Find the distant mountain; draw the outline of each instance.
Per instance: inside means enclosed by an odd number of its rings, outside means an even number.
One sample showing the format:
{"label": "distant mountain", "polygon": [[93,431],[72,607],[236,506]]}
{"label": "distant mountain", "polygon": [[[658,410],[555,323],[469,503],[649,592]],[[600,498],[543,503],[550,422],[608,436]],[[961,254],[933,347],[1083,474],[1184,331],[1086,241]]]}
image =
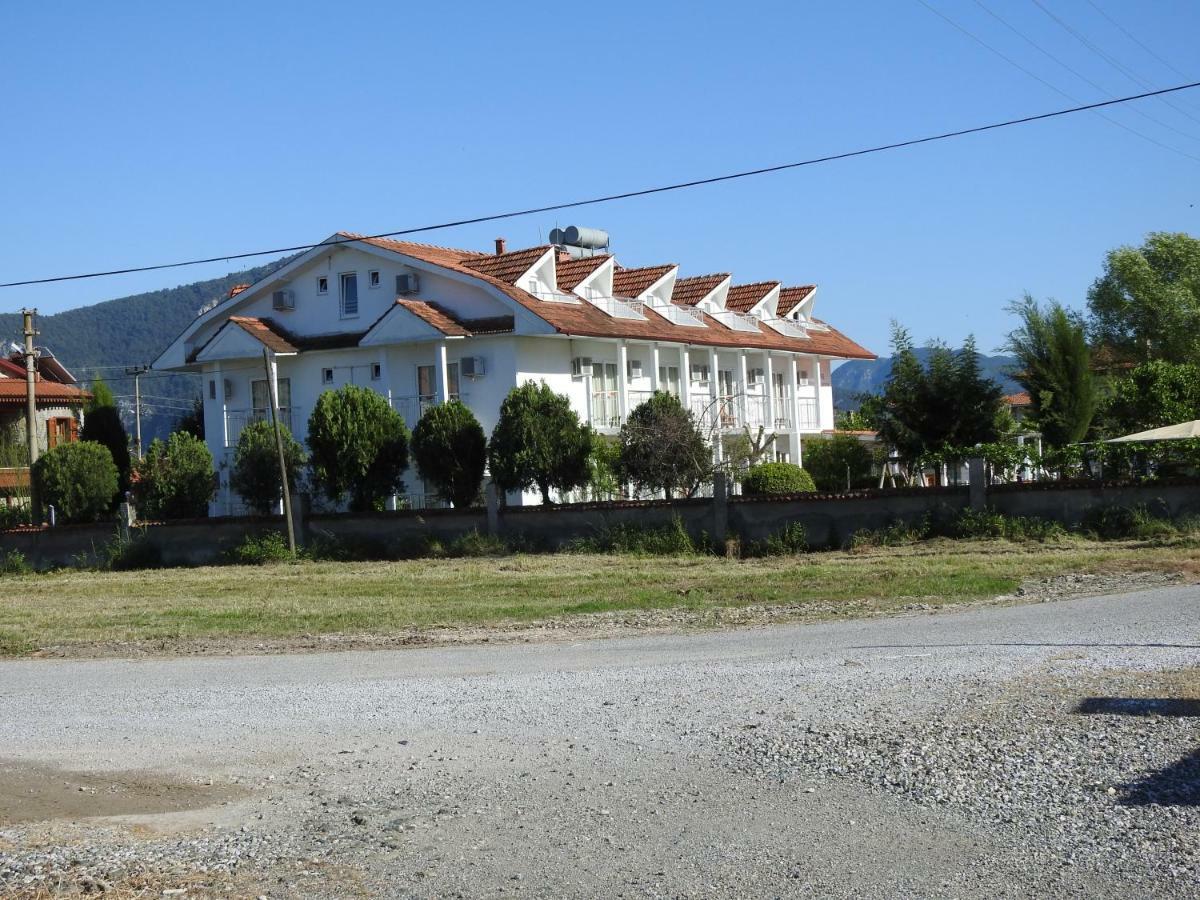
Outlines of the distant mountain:
{"label": "distant mountain", "polygon": [[[121,400],[123,417],[131,436],[133,432],[133,379],[122,374],[125,366],[149,364],[186,328],[203,305],[226,295],[235,284],[256,282],[287,262],[285,258],[265,265],[172,288],[120,298],[37,318],[38,345],[46,347],[84,384],[101,375]],[[199,393],[199,378],[153,373],[142,378],[143,410],[143,442],[147,446],[153,437],[164,437],[187,406]],[[0,336],[5,344],[21,340],[21,316],[13,313],[0,313]]]}
{"label": "distant mountain", "polygon": [[[835,408],[839,410],[851,410],[859,408],[859,395],[881,393],[891,373],[893,357],[881,357],[875,360],[854,360],[843,364],[833,371],[831,378]],[[1024,389],[1008,374],[1017,362],[1015,357],[999,355],[993,356],[980,355],[980,363],[983,374],[999,383],[1006,394],[1016,393]],[[916,353],[922,363],[927,363],[931,352],[928,348],[917,348]]]}

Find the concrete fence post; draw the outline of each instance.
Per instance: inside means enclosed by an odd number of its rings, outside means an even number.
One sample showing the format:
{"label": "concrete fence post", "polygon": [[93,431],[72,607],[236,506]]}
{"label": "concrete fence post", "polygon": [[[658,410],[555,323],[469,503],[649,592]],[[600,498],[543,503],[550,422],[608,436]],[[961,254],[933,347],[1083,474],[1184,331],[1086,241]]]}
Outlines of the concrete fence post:
{"label": "concrete fence post", "polygon": [[727,477],[725,472],[719,471],[714,474],[712,496],[713,512],[713,530],[712,539],[719,549],[723,545],[726,538],[728,521],[727,484]]}
{"label": "concrete fence post", "polygon": [[498,536],[500,532],[499,509],[499,501],[497,489],[493,481],[488,481],[485,487],[485,494],[487,525],[488,536]]}
{"label": "concrete fence post", "polygon": [[980,511],[986,509],[987,499],[986,467],[983,458],[970,458],[968,462],[969,503],[971,510]]}

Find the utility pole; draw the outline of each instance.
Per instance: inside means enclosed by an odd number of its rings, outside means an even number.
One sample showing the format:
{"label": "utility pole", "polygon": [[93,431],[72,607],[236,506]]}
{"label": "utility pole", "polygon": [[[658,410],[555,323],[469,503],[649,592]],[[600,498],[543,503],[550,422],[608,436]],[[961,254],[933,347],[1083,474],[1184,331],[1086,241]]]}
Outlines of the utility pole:
{"label": "utility pole", "polygon": [[286,524],[289,549],[294,556],[296,550],[296,545],[289,485],[281,428],[278,414],[277,379],[276,363],[269,349],[264,348],[263,355],[269,394],[271,417],[275,438],[281,477],[282,495]]}
{"label": "utility pole", "polygon": [[27,430],[28,452],[30,471],[30,515],[32,524],[40,524],[40,506],[33,477],[33,466],[38,457],[38,450],[36,404],[36,354],[34,339],[37,333],[34,329],[34,319],[36,309],[22,309],[24,340],[24,353],[26,369]]}
{"label": "utility pole", "polygon": [[125,375],[134,377],[135,397],[135,441],[137,458],[141,461],[143,454],[141,423],[140,380],[141,375],[150,370],[148,364],[125,368]]}

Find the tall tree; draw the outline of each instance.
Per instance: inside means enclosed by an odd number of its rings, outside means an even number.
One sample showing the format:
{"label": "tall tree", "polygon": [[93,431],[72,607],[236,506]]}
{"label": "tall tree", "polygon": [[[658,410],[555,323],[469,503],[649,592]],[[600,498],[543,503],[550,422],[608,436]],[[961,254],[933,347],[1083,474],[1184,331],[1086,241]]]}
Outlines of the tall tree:
{"label": "tall tree", "polygon": [[657,392],[631,412],[619,435],[620,453],[618,470],[623,480],[631,482],[641,489],[664,492],[668,500],[676,493],[690,494],[711,469],[712,452],[699,429],[690,410],[686,410],[675,395]]}
{"label": "tall tree", "polygon": [[1172,363],[1160,359],[1140,364],[1116,382],[1110,399],[1104,411],[1104,431],[1112,436],[1200,419],[1200,363]]}
{"label": "tall tree", "polygon": [[413,432],[412,441],[413,457],[422,478],[436,489],[439,495],[457,508],[466,508],[477,502],[487,460],[485,432],[471,410],[458,400],[431,407],[424,413]]}
{"label": "tall tree", "polygon": [[1044,309],[1027,293],[1022,301],[1013,304],[1008,308],[1021,319],[1021,325],[1009,334],[1007,347],[1018,359],[1018,368],[1015,377],[1030,395],[1032,407],[1032,423],[1050,446],[1059,447],[1081,441],[1087,433],[1097,409],[1099,393],[1092,366],[1091,353],[1087,343],[1084,324],[1078,315],[1070,312],[1057,302],[1050,302]]}
{"label": "tall tree", "polygon": [[129,446],[129,437],[124,427],[112,391],[102,379],[96,379],[90,387],[91,397],[84,409],[84,423],[79,436],[81,440],[98,442],[108,449],[118,473],[117,489],[112,500],[113,507],[120,503],[124,493],[130,488],[131,458]]}
{"label": "tall tree", "polygon": [[330,500],[339,501],[348,493],[351,509],[361,512],[381,508],[386,498],[403,489],[402,475],[409,463],[409,434],[402,418],[379,393],[368,388],[350,384],[333,391],[326,391],[320,395],[308,422],[308,442],[312,473],[316,484]]}
{"label": "tall tree", "polygon": [[530,381],[510,391],[502,404],[498,422],[493,432],[489,448],[489,466],[493,478],[500,488],[507,491],[537,487],[545,504],[551,503],[550,490],[565,492],[588,483],[590,475],[589,463],[593,442],[593,433],[588,426],[581,424],[567,397],[556,393],[547,384]]}
{"label": "tall tree", "polygon": [[[253,511],[261,515],[276,514],[282,497],[282,484],[278,451],[274,427],[270,421],[259,420],[250,423],[241,430],[236,447],[230,478],[231,487]],[[304,451],[284,424],[280,424],[289,489],[294,491],[304,463]]]}
{"label": "tall tree", "polygon": [[1164,360],[1177,363],[1188,363],[1200,358],[1200,240],[1184,233],[1152,232],[1140,248],[1122,247],[1108,252],[1103,273],[1087,293],[1093,341],[1133,361]]}

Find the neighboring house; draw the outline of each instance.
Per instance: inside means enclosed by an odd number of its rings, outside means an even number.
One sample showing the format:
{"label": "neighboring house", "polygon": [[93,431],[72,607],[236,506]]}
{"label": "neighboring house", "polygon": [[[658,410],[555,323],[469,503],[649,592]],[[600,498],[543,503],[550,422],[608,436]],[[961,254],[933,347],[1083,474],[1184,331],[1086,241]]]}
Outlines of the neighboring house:
{"label": "neighboring house", "polygon": [[[609,253],[554,244],[507,252],[501,239],[492,254],[338,233],[269,276],[202,312],[154,363],[156,369],[202,373],[206,437],[220,468],[221,488],[213,510],[218,515],[241,510],[229,487],[229,468],[241,428],[267,415],[269,394],[264,349],[274,364],[283,419],[303,441],[308,417],[321,392],[348,383],[363,384],[385,395],[412,428],[429,405],[457,398],[469,406],[489,434],[496,423],[501,403],[512,387],[533,379],[569,397],[580,417],[603,433],[616,434],[627,413],[657,390],[670,391],[694,412],[720,455],[720,435],[761,428],[776,435],[776,458],[800,461],[800,436],[819,433],[834,424],[829,364],[835,360],[875,356],[814,316],[815,285],[787,287],[778,282],[735,284],[729,274],[681,277],[676,265],[624,268]],[[409,491],[420,485],[415,473],[408,474]]]}
{"label": "neighboring house", "polygon": [[[35,430],[40,453],[66,442],[77,440],[82,417],[82,408],[91,395],[76,386],[76,380],[48,350],[40,347],[36,365],[35,397],[37,417]],[[25,362],[22,354],[14,353],[6,358],[0,358],[0,438],[6,443],[16,442],[25,448],[27,395]]]}
{"label": "neighboring house", "polygon": [[[0,357],[0,506],[9,508],[26,506],[30,487],[26,414],[27,410],[27,384],[24,357],[19,352],[7,357]],[[39,352],[35,374],[36,434],[39,455],[61,443],[77,440],[82,416],[82,408],[91,395],[77,387],[74,378],[49,351],[43,348]]]}

